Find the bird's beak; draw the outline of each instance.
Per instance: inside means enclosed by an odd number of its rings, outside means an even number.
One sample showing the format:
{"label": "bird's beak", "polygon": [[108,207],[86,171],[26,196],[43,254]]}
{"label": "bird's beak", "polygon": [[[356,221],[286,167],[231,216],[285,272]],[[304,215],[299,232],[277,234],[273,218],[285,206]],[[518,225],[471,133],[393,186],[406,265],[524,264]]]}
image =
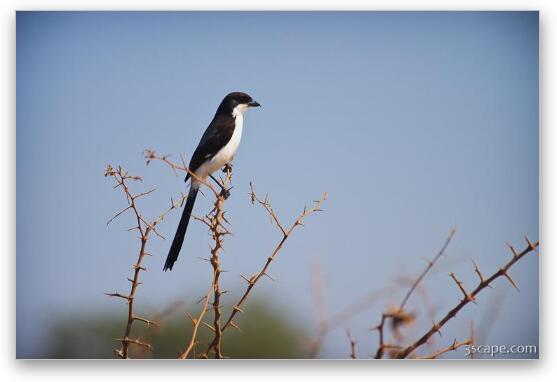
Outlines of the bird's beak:
{"label": "bird's beak", "polygon": [[262,106],[258,103],[259,102],[253,101],[248,103],[248,107],[258,107]]}

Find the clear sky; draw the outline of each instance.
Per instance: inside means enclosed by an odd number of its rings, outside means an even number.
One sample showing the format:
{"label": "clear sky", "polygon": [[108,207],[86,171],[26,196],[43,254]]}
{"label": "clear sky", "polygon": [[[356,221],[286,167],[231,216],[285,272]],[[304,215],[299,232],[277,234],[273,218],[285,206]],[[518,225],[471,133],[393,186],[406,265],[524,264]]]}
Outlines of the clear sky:
{"label": "clear sky", "polygon": [[[254,291],[290,311],[291,315],[313,331],[312,264],[319,261],[324,275],[327,312],[331,314],[370,291],[389,285],[398,277],[416,274],[424,268],[423,257],[433,257],[454,225],[458,231],[446,257],[425,284],[438,318],[461,297],[447,273],[454,270],[469,288],[476,282],[471,257],[489,274],[509,259],[506,240],[522,248],[524,235],[538,239],[538,12],[482,13],[268,13],[250,12],[65,13],[17,12],[17,352],[20,357],[39,356],[49,323],[77,312],[123,311],[122,303],[105,297],[102,292],[126,291],[137,246],[135,235],[124,232],[131,222],[127,217],[107,227],[105,222],[124,205],[123,197],[102,174],[106,163],[119,164],[145,178],[143,191],[154,185],[158,189],[143,205],[148,216],[154,216],[167,207],[169,198],[185,190],[183,181],[159,163],[145,168],[142,149],[190,156],[223,96],[232,91],[246,91],[263,106],[246,114],[243,139],[235,162],[234,189],[226,205],[235,235],[226,241],[223,281],[233,296],[243,285],[239,274],[251,274],[261,266],[278,237],[264,213],[250,205],[247,195],[251,179],[261,194],[269,193],[274,207],[285,222],[292,220],[302,207],[326,191],[330,194],[322,214],[308,219],[305,227],[294,235],[270,270],[275,282],[264,280]],[[538,258],[531,255],[511,270],[521,292],[500,280],[444,330],[445,341],[465,337],[470,320],[482,321],[497,292],[505,296],[498,323],[490,330],[489,344],[538,344]],[[153,239],[138,299],[140,311],[161,309],[176,298],[197,297],[205,289],[210,269],[196,257],[207,255],[208,235],[200,224],[191,224],[180,259],[171,273],[161,271],[170,242]],[[367,329],[379,322],[381,309],[400,300],[399,294],[355,317],[327,338],[321,357],[345,357],[349,351],[343,328],[349,327],[366,354],[375,350],[377,336]],[[179,217],[175,212],[159,227],[162,233],[171,238]],[[197,215],[210,210],[210,199],[201,197],[195,207]],[[416,295],[409,308],[421,303]]]}

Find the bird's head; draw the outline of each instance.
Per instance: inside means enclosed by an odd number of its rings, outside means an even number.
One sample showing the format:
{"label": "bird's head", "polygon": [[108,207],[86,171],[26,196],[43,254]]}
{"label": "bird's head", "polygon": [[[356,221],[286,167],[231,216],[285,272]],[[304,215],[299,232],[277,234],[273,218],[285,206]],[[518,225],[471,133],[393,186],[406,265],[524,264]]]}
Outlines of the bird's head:
{"label": "bird's head", "polygon": [[227,95],[222,101],[216,113],[229,113],[233,115],[242,114],[250,107],[259,107],[260,105],[258,102],[254,101],[252,97],[246,93],[240,92],[232,92]]}

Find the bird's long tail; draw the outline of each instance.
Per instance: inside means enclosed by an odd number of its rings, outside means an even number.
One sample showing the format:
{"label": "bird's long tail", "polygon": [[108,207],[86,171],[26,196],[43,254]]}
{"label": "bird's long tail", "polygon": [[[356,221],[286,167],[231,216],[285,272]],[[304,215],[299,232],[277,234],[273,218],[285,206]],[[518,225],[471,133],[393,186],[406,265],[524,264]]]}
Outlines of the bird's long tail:
{"label": "bird's long tail", "polygon": [[172,268],[179,255],[185,236],[193,208],[199,188],[196,184],[192,184],[190,188],[189,192],[183,212],[174,238],[168,255],[164,267],[164,271],[168,270],[172,270]]}

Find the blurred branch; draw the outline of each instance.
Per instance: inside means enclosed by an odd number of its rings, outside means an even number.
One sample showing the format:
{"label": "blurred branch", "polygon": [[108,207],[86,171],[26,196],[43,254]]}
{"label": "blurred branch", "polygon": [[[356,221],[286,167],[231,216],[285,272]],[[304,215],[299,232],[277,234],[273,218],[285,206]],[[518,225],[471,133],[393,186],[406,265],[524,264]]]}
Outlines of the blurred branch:
{"label": "blurred branch", "polygon": [[379,345],[376,354],[374,358],[379,360],[383,356],[385,348],[384,334],[384,330],[385,322],[387,318],[387,313],[383,312],[385,313],[382,313],[382,317],[380,322],[375,329],[378,331],[379,341]]}
{"label": "blurred branch", "polygon": [[468,345],[472,343],[472,339],[469,338],[461,342],[456,342],[456,338],[451,345],[447,347],[430,354],[426,356],[421,357],[417,357],[417,359],[436,359],[440,356],[451,351],[457,350],[459,348],[463,346]]}
{"label": "blurred branch", "polygon": [[315,358],[320,350],[323,342],[327,334],[344,323],[352,317],[366,310],[380,299],[383,298],[386,293],[392,292],[394,288],[390,287],[385,287],[385,288],[375,291],[370,292],[366,295],[351,303],[327,320],[323,314],[318,315],[318,332],[315,340],[312,341],[309,352],[309,358]]}
{"label": "blurred branch", "polygon": [[346,333],[349,341],[351,350],[350,357],[350,358],[355,359],[357,358],[356,353],[356,343],[354,339],[353,339],[349,330],[347,329]]}
{"label": "blurred branch", "polygon": [[[470,335],[469,339],[470,341],[470,345],[474,346],[476,338],[475,333],[474,321],[472,319],[470,322]],[[474,359],[474,353],[472,352],[470,352],[470,359]]]}
{"label": "blurred branch", "polygon": [[[435,311],[436,309],[431,299],[431,297],[427,289],[424,285],[418,285],[415,289],[415,293],[419,298],[421,302],[420,302],[419,306],[424,308],[430,321],[433,321],[435,318]],[[406,280],[404,276],[399,277],[399,283],[406,286],[411,285],[415,282],[415,279]],[[439,271],[439,269],[436,270]]]}
{"label": "blurred branch", "polygon": [[[413,293],[434,265],[444,254],[448,246],[456,233],[456,229],[452,228],[445,242],[439,251],[432,260],[427,260],[427,265],[426,267],[413,283],[400,304],[398,308],[382,314],[382,317],[379,325],[375,328],[379,333],[379,345],[374,358],[379,359],[383,357],[385,348],[386,348],[384,341],[384,329],[386,320],[390,318],[393,319],[393,323],[397,322],[400,323],[411,322],[413,319],[413,315],[409,314],[404,311],[404,307]],[[396,323],[392,327],[397,328]]]}
{"label": "blurred branch", "polygon": [[316,321],[317,321],[317,338],[312,342],[309,353],[309,358],[315,358],[320,349],[325,336],[328,331],[328,325],[325,310],[325,293],[324,295],[325,284],[320,263],[316,258],[312,265],[312,292],[314,304]]}
{"label": "blurred branch", "polygon": [[116,184],[114,188],[119,188],[123,191],[128,205],[108,220],[107,225],[127,211],[132,211],[134,216],[135,226],[130,229],[139,231],[140,247],[138,256],[133,266],[134,269],[133,278],[128,278],[131,284],[130,292],[126,295],[117,292],[111,293],[105,295],[125,299],[128,305],[128,316],[123,338],[117,340],[121,342],[121,347],[115,350],[115,354],[120,358],[126,359],[129,358],[129,345],[134,344],[152,351],[152,346],[140,340],[131,338],[131,332],[134,321],[139,321],[151,326],[158,326],[157,322],[148,319],[140,316],[135,313],[135,296],[137,288],[141,283],[139,280],[140,271],[146,271],[146,269],[142,264],[143,259],[148,254],[146,251],[146,245],[151,232],[162,238],[155,228],[158,223],[163,220],[166,214],[178,207],[180,203],[176,204],[171,199],[171,206],[154,220],[150,222],[143,217],[137,205],[137,200],[142,197],[148,195],[154,191],[154,189],[133,195],[128,185],[130,181],[142,181],[142,177],[129,175],[120,165],[116,170],[111,165],[107,165],[105,172],[105,177],[110,177],[114,179]]}
{"label": "blurred branch", "polygon": [[390,318],[392,324],[391,326],[392,330],[396,332],[396,331],[399,326],[411,324],[415,318],[415,314],[411,313],[406,313],[405,311],[398,308],[390,308],[390,309],[382,313],[382,317],[379,325],[372,329],[377,330],[379,334],[379,345],[374,358],[378,359],[382,358],[385,350],[390,349],[392,350],[400,348],[400,346],[395,344],[385,342],[385,325]]}
{"label": "blurred branch", "polygon": [[183,307],[185,306],[185,302],[182,300],[174,300],[169,303],[160,311],[155,315],[155,321],[163,323],[173,316],[173,314]]}
{"label": "blurred branch", "polygon": [[441,249],[437,254],[432,260],[426,260],[428,264],[424,271],[420,274],[411,287],[407,293],[399,306],[399,310],[402,310],[412,294],[419,284],[424,278],[437,261],[438,259],[442,257],[444,253],[454,236],[457,231],[453,228],[450,232],[444,244]]}
{"label": "blurred branch", "polygon": [[434,322],[431,328],[420,338],[410,345],[397,352],[396,358],[406,358],[419,347],[425,343],[447,323],[450,319],[455,317],[457,313],[469,303],[474,301],[476,296],[487,287],[491,287],[491,283],[499,277],[505,277],[514,288],[518,289],[516,284],[508,272],[513,265],[529,253],[535,251],[539,245],[539,240],[533,243],[526,237],[527,246],[519,254],[513,247],[509,245],[512,252],[512,258],[503,266],[497,271],[487,278],[484,277],[477,266],[475,264],[475,270],[480,280],[477,286],[472,292],[468,293],[464,288],[462,284],[452,272],[451,276],[464,296],[462,300],[453,308],[437,323]]}
{"label": "blurred branch", "polygon": [[[487,308],[480,320],[477,328],[477,332],[473,339],[479,343],[488,343],[489,335],[492,329],[498,321],[504,303],[507,295],[507,290],[496,289],[486,304]],[[478,355],[474,353],[471,353],[471,355]]]}

